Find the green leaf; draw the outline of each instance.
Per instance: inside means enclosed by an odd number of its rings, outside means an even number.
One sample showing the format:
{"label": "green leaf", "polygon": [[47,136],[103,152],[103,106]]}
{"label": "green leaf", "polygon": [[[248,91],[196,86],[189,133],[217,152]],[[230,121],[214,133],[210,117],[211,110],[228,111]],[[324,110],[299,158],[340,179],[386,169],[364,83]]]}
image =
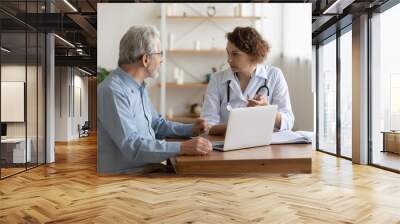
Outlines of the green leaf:
{"label": "green leaf", "polygon": [[108,71],[107,69],[100,67],[98,67],[97,70],[97,85],[99,85],[102,81],[106,79],[106,78],[110,73],[112,71]]}

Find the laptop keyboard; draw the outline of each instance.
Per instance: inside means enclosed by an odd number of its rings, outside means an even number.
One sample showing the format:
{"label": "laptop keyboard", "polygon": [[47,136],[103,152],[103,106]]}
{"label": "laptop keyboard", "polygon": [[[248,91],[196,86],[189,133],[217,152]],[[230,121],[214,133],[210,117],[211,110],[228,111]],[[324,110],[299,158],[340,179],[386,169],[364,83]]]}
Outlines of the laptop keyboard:
{"label": "laptop keyboard", "polygon": [[212,146],[215,148],[223,148],[224,146],[224,144],[216,144]]}

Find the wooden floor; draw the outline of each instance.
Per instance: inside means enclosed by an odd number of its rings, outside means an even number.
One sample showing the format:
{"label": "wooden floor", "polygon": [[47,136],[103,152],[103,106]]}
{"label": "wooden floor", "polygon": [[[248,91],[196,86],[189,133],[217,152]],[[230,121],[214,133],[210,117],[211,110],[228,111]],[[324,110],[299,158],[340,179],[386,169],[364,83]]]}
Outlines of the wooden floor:
{"label": "wooden floor", "polygon": [[101,177],[96,175],[96,141],[94,137],[67,144],[57,144],[56,163],[37,168],[0,181],[0,223],[178,223],[375,223],[400,223],[400,175],[369,166],[352,165],[350,161],[341,159],[316,151],[313,156],[313,174],[279,175],[248,175],[221,177],[211,176],[193,177],[161,176],[142,177],[128,176],[117,176]]}
{"label": "wooden floor", "polygon": [[375,151],[373,155],[373,162],[374,164],[386,167],[397,170],[400,170],[400,154],[396,154],[391,152],[387,152]]}
{"label": "wooden floor", "polygon": [[26,168],[24,167],[22,168],[0,168],[1,170],[1,178],[2,178],[18,173],[26,170]]}

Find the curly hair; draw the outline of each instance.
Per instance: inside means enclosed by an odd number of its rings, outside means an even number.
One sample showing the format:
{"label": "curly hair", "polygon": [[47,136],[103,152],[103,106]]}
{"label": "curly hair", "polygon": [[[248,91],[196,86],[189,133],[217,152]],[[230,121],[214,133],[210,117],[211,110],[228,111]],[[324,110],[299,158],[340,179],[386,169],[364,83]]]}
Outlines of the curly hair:
{"label": "curly hair", "polygon": [[262,38],[259,32],[255,29],[251,27],[236,27],[233,31],[226,34],[228,41],[235,45],[238,49],[242,51],[251,56],[256,63],[260,63],[263,62],[270,50],[270,46],[268,42]]}

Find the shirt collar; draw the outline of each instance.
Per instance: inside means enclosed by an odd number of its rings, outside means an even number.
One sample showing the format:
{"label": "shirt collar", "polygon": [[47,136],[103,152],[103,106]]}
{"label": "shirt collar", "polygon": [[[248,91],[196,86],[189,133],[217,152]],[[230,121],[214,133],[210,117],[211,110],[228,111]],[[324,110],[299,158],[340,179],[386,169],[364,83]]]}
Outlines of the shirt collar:
{"label": "shirt collar", "polygon": [[268,73],[269,75],[268,71],[269,66],[268,65],[258,64],[256,68],[255,76],[263,79],[267,79],[268,77]]}
{"label": "shirt collar", "polygon": [[[258,64],[256,66],[255,77],[258,77],[263,79],[267,79],[268,74],[267,71],[269,66],[268,65]],[[222,81],[224,83],[230,80],[232,81],[236,79],[235,78],[234,74],[231,69],[230,67],[225,73],[223,78]]]}
{"label": "shirt collar", "polygon": [[222,80],[223,84],[224,83],[230,80],[230,81],[235,80],[235,78],[232,70],[230,69],[232,68],[228,68],[224,74],[224,76]]}
{"label": "shirt collar", "polygon": [[146,84],[144,80],[141,86],[131,75],[124,71],[121,67],[117,67],[115,71],[115,72],[122,80],[125,83],[130,87],[135,87],[136,89],[145,88]]}

